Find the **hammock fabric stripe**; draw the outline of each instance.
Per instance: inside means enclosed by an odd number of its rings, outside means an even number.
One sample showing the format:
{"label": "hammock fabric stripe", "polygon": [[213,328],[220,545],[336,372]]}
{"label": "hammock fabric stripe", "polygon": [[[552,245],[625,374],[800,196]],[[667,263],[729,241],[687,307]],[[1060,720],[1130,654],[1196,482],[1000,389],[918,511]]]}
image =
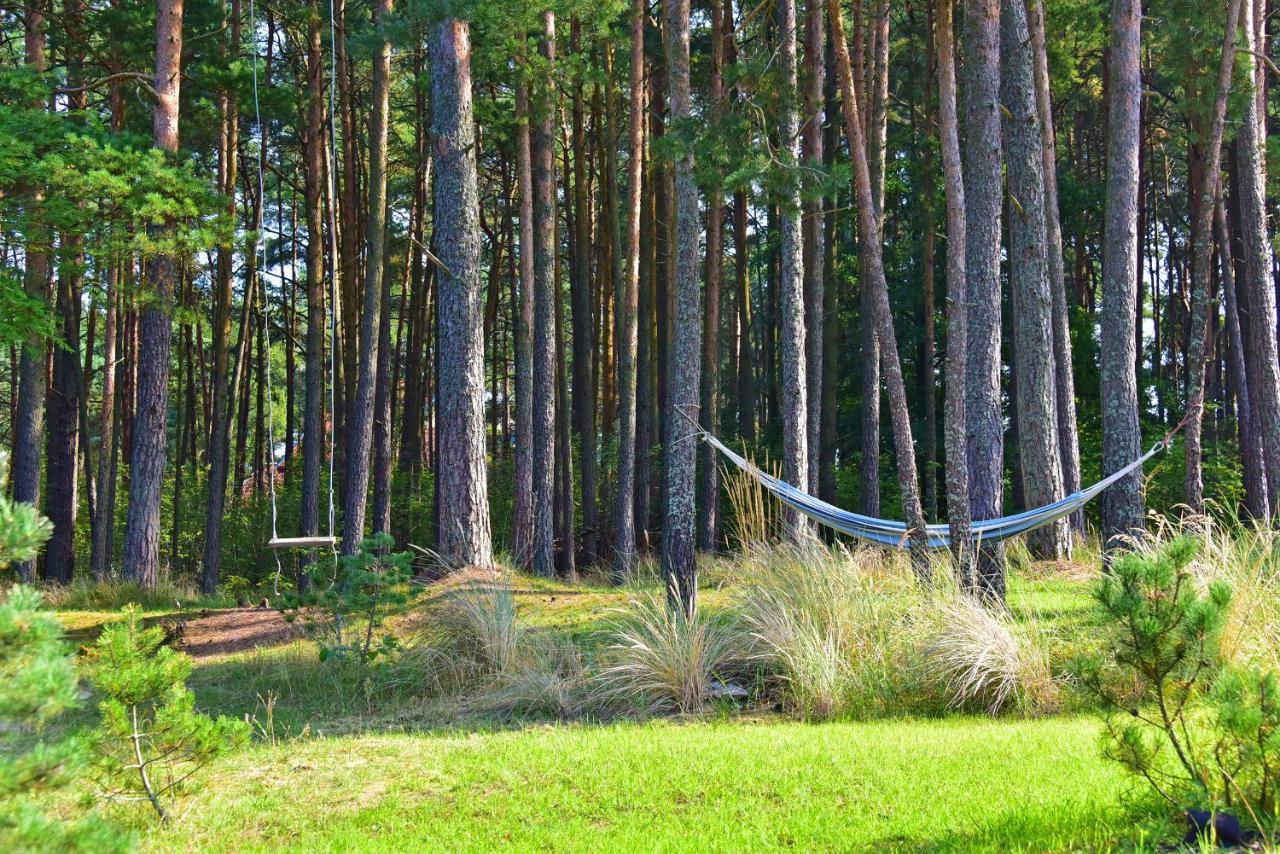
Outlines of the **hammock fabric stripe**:
{"label": "hammock fabric stripe", "polygon": [[[771,493],[789,507],[825,526],[852,537],[893,547],[906,547],[909,537],[908,527],[904,522],[876,518],[843,510],[819,499],[761,470],[709,433],[702,431],[701,436],[744,472],[754,477]],[[1135,461],[1089,487],[1076,492],[1048,505],[1008,516],[972,522],[972,537],[975,542],[996,542],[1022,534],[1051,523],[1073,513],[1113,484],[1144,465],[1146,461],[1165,448],[1165,441],[1160,441]],[[928,547],[933,549],[948,548],[950,544],[949,527],[945,524],[927,525]]]}

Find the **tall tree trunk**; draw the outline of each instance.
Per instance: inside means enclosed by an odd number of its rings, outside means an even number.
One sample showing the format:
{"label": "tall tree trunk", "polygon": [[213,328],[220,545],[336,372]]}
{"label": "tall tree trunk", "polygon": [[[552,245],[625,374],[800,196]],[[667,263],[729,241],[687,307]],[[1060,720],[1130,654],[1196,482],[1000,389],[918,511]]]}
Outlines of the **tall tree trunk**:
{"label": "tall tree trunk", "polygon": [[[805,312],[807,435],[807,492],[818,494],[823,397],[825,299],[824,238],[824,200],[805,201],[803,208],[803,267]],[[805,11],[805,40],[804,109],[801,156],[803,160],[816,166],[824,162],[824,126],[826,44],[825,17],[822,0],[808,0]]]}
{"label": "tall tree trunk", "polygon": [[[1103,475],[1108,475],[1125,466],[1140,454],[1141,443],[1133,330],[1137,308],[1138,284],[1136,280],[1140,128],[1141,89],[1140,62],[1141,32],[1141,0],[1112,0],[1112,30],[1109,58],[1105,227],[1102,282],[1100,378],[1103,444]],[[1136,471],[1109,488],[1102,496],[1103,534],[1108,551],[1124,547],[1128,537],[1141,532],[1145,515],[1141,473]]]}
{"label": "tall tree trunk", "polygon": [[625,581],[634,568],[636,560],[635,495],[636,482],[637,360],[641,241],[641,207],[643,182],[645,86],[644,30],[647,11],[644,0],[634,0],[631,26],[630,116],[627,216],[627,251],[626,268],[621,288],[616,291],[618,402],[618,476],[615,537],[614,576],[617,582]]}
{"label": "tall tree trunk", "polygon": [[1255,97],[1246,100],[1242,125],[1237,141],[1239,168],[1238,175],[1246,301],[1249,308],[1248,349],[1252,362],[1250,393],[1254,395],[1253,407],[1263,445],[1270,509],[1280,505],[1280,359],[1278,355],[1276,293],[1272,281],[1272,250],[1267,220],[1266,193],[1266,157],[1267,135],[1265,111],[1260,108],[1257,94],[1265,88],[1265,68],[1253,59],[1254,52],[1265,51],[1265,40],[1258,38],[1257,31],[1265,25],[1251,10],[1252,0],[1245,0],[1241,16],[1241,28],[1244,41],[1241,58],[1255,87]]}
{"label": "tall tree trunk", "polygon": [[[213,290],[211,408],[208,448],[209,467],[201,584],[202,593],[212,594],[218,586],[222,546],[221,529],[225,506],[229,455],[228,369],[233,291],[234,248],[222,245],[217,252]],[[218,146],[219,190],[226,196],[230,215],[234,218],[236,211],[238,128],[238,100],[229,86],[218,94],[217,101],[221,118]],[[239,0],[233,0],[229,11],[228,34],[222,50],[228,63],[235,61],[240,42]]]}
{"label": "tall tree trunk", "polygon": [[118,437],[114,433],[115,407],[116,343],[119,294],[119,260],[111,259],[107,265],[104,301],[102,403],[100,417],[100,441],[97,474],[97,488],[98,500],[92,524],[90,568],[95,581],[106,580],[110,563],[109,534],[113,525],[113,502],[109,499],[114,487],[113,460]]}
{"label": "tall tree trunk", "polygon": [[[369,209],[366,238],[367,255],[358,347],[357,379],[348,411],[342,553],[348,556],[357,552],[364,535],[377,374],[377,355],[381,313],[387,309],[382,303],[385,260],[385,235],[387,184],[387,153],[391,64],[391,48],[386,20],[392,9],[392,0],[377,0],[374,6],[374,27],[382,31],[373,57],[372,94],[369,129]],[[468,34],[463,24],[458,46],[464,54],[457,60],[466,74],[466,110],[469,124],[470,103]],[[344,220],[343,227],[352,230],[357,224]],[[454,71],[446,54],[444,70]],[[355,322],[349,314],[346,321]]]}
{"label": "tall tree trunk", "polygon": [[[675,276],[674,283],[671,351],[668,356],[669,373],[666,392],[666,443],[664,448],[666,496],[662,554],[669,606],[692,618],[697,604],[695,541],[695,482],[696,448],[691,420],[697,417],[700,365],[701,308],[697,264],[699,222],[697,190],[694,180],[692,154],[687,152],[674,161]],[[671,118],[677,124],[691,116],[690,79],[690,0],[670,0],[667,5],[667,49]]]}
{"label": "tall tree trunk", "polygon": [[[928,194],[921,205],[922,234],[922,286],[921,317],[922,327],[918,379],[923,405],[923,507],[926,520],[936,520],[938,512],[937,404],[936,347],[936,213],[932,198],[937,183],[932,147],[926,143],[921,147],[917,141],[912,147],[921,163],[922,180]],[[934,110],[934,86],[936,79],[936,50],[931,42],[926,48],[926,76],[923,84],[925,137],[930,134],[936,122]],[[926,12],[926,34],[932,33],[934,26],[934,10],[932,6]]]}
{"label": "tall tree trunk", "polygon": [[[1036,107],[1041,129],[1046,236],[1045,245],[1052,302],[1056,408],[1058,437],[1064,492],[1071,495],[1081,487],[1078,432],[1074,385],[1074,373],[1069,310],[1067,302],[1057,176],[1056,139],[1052,109],[1045,30],[1044,0],[1028,0],[1027,7],[1035,81]],[[1084,533],[1084,511],[1080,510],[1070,516],[1071,526],[1080,533]]]}
{"label": "tall tree trunk", "polygon": [[[781,107],[779,151],[785,189],[779,201],[781,218],[780,241],[781,264],[780,287],[779,345],[781,350],[783,445],[783,479],[803,490],[809,487],[808,460],[808,382],[806,374],[805,283],[803,257],[800,189],[796,174],[799,152],[799,125],[797,109],[797,24],[795,0],[780,0],[777,7],[781,62]],[[812,534],[812,527],[807,518],[788,507],[784,512],[788,534],[795,542],[805,542]]]}
{"label": "tall tree trunk", "polygon": [[[881,344],[875,315],[874,296],[866,283],[873,277],[867,266],[868,259],[860,255],[860,322],[863,402],[861,429],[862,460],[860,470],[860,501],[864,514],[876,516],[880,511],[881,377]],[[870,64],[865,68],[870,79],[859,89],[855,83],[854,89],[863,137],[868,147],[864,153],[867,159],[875,214],[878,220],[883,206],[887,131],[889,0],[872,0],[870,43]]]}
{"label": "tall tree trunk", "polygon": [[[18,370],[18,400],[14,432],[12,476],[13,500],[38,506],[40,494],[40,454],[43,438],[47,381],[47,342],[42,336],[31,334],[22,342]],[[43,191],[32,187],[28,192],[28,238],[24,248],[25,265],[24,288],[27,296],[43,306],[50,302],[50,263],[51,237],[43,212]],[[24,62],[34,74],[44,73],[46,63],[46,20],[42,2],[30,2],[24,10]],[[36,579],[35,558],[16,563],[14,569],[20,580],[29,583]]]}
{"label": "tall tree trunk", "polygon": [[[1240,22],[1242,0],[1231,0],[1225,25],[1222,57],[1217,82],[1216,97],[1203,150],[1203,167],[1193,190],[1195,197],[1192,201],[1193,271],[1193,288],[1187,359],[1189,419],[1185,435],[1185,502],[1193,511],[1200,512],[1204,507],[1201,453],[1202,420],[1205,399],[1206,355],[1210,310],[1216,312],[1216,301],[1211,305],[1212,233],[1213,211],[1220,173],[1221,151],[1226,108],[1235,56],[1236,30]],[[1249,12],[1246,8],[1243,30],[1247,45],[1251,29]],[[1244,220],[1248,222],[1250,212],[1243,206]],[[1249,252],[1246,248],[1246,270],[1249,264]],[[1250,245],[1246,228],[1245,245]],[[1258,210],[1262,218],[1265,228],[1265,214]]]}
{"label": "tall tree trunk", "polygon": [[[124,569],[126,577],[149,588],[158,582],[160,502],[167,451],[166,435],[172,308],[177,261],[172,254],[160,253],[147,262],[146,279],[152,295],[140,317],[138,364],[137,407],[130,471],[129,502],[124,549]],[[183,0],[160,0],[157,7],[154,136],[154,146],[166,152],[177,153],[179,143],[179,99],[181,75]],[[161,240],[172,227],[170,222],[155,227]]]}
{"label": "tall tree trunk", "polygon": [[[702,341],[702,367],[700,399],[701,426],[715,435],[719,433],[720,411],[720,370],[721,354],[720,339],[724,236],[724,191],[718,182],[708,190],[706,233],[705,284]],[[698,533],[698,547],[706,552],[718,549],[720,522],[720,482],[717,452],[708,442],[700,445],[699,489],[701,510]],[[723,93],[724,41],[724,11],[721,2],[713,0],[711,7],[712,68],[708,95],[711,105],[711,122],[718,120]]]}
{"label": "tall tree trunk", "polygon": [[835,49],[846,131],[852,154],[860,243],[871,280],[863,285],[870,288],[879,341],[881,361],[884,367],[902,497],[902,503],[908,526],[914,567],[921,580],[929,580],[929,568],[926,557],[927,535],[920,499],[911,427],[904,382],[890,307],[881,251],[880,228],[857,103],[854,95],[852,69],[838,0],[827,0],[831,36]]}
{"label": "tall tree trunk", "polygon": [[[1003,422],[1001,400],[1001,291],[1000,280],[1002,189],[999,0],[965,0],[964,43],[965,125],[964,158],[966,217],[965,281],[968,307],[965,420],[971,519],[982,520],[1001,516],[1003,505]],[[1001,601],[1004,596],[1004,554],[1002,545],[982,543],[977,554],[977,585],[983,595]]]}
{"label": "tall tree trunk", "polygon": [[[1002,0],[1002,98],[1005,109],[1004,134],[1007,157],[1008,191],[1011,199],[1009,265],[1013,301],[1014,365],[1018,391],[1016,413],[1019,436],[1019,459],[1025,499],[1028,505],[1041,507],[1063,498],[1062,464],[1059,449],[1054,364],[1053,302],[1046,255],[1046,239],[1043,143],[1036,103],[1032,53],[1024,0]],[[1034,555],[1048,559],[1060,559],[1070,555],[1070,531],[1066,520],[1060,520],[1035,530],[1027,539]]]}
{"label": "tall tree trunk", "polygon": [[952,551],[962,585],[971,592],[980,590],[974,571],[966,442],[966,373],[968,326],[966,275],[966,201],[958,132],[955,56],[953,38],[953,0],[938,0],[935,28],[939,101],[939,131],[947,210],[947,346],[944,426],[947,508]]}
{"label": "tall tree trunk", "polygon": [[530,565],[533,534],[533,472],[534,356],[533,351],[534,299],[535,287],[534,268],[536,251],[534,240],[534,192],[531,160],[530,125],[531,119],[528,88],[522,84],[516,90],[517,118],[517,160],[520,230],[519,246],[520,266],[519,293],[519,316],[515,321],[516,371],[516,422],[515,463],[516,473],[512,541],[513,560],[518,567],[526,568]]}
{"label": "tall tree trunk", "polygon": [[[540,92],[535,111],[536,124],[532,142],[534,248],[533,397],[533,516],[532,569],[539,575],[550,578],[554,573],[553,502],[554,498],[556,363],[555,344],[555,302],[558,288],[555,279],[555,229],[554,136],[555,118],[554,89],[549,86]],[[555,15],[550,10],[545,15],[541,50],[545,61],[553,64],[555,56]]]}
{"label": "tall tree trunk", "polygon": [[440,351],[437,487],[440,509],[438,551],[445,560],[457,565],[489,566],[493,563],[484,447],[483,316],[480,279],[481,248],[475,154],[475,130],[472,107],[469,24],[453,18],[441,23],[432,54],[434,152],[438,170],[435,185],[436,244],[441,263],[439,283],[439,340],[451,342]]}
{"label": "tall tree trunk", "polygon": [[[589,565],[597,559],[598,513],[596,490],[596,389],[592,368],[595,345],[591,265],[590,195],[587,180],[587,150],[582,76],[580,71],[573,83],[572,124],[574,231],[573,273],[571,287],[573,345],[572,384],[572,407],[573,429],[578,434],[583,526],[583,561]],[[583,61],[579,20],[571,21],[570,49],[578,60]]]}

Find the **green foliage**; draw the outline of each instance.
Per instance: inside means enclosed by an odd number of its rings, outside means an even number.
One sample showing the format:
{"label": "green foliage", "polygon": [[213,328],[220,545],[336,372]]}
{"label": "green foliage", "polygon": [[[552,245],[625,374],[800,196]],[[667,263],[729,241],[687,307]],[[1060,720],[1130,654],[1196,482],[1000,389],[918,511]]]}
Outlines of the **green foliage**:
{"label": "green foliage", "polygon": [[162,819],[167,818],[162,799],[189,786],[194,775],[213,758],[247,741],[248,724],[228,717],[211,718],[196,711],[192,692],[185,686],[193,666],[190,658],[164,645],[164,632],[159,626],[144,627],[141,609],[131,604],[124,609],[124,619],[104,629],[86,662],[95,688],[104,696],[99,707],[103,719],[94,735],[95,765],[101,785],[111,798],[126,800],[147,799]]}
{"label": "green foliage", "polygon": [[412,556],[409,552],[390,553],[394,540],[387,534],[376,534],[362,541],[356,554],[339,557],[336,562],[318,562],[308,568],[313,592],[291,595],[285,600],[292,619],[300,615],[317,631],[320,660],[354,658],[362,667],[379,658],[393,654],[400,646],[395,635],[381,630],[390,609],[408,604],[415,595],[412,579]]}
{"label": "green foliage", "polygon": [[12,501],[6,496],[7,466],[7,452],[0,450],[0,571],[14,562],[33,558],[52,533],[52,524],[31,505]]}
{"label": "green foliage", "polygon": [[1145,780],[1166,800],[1179,805],[1243,807],[1259,825],[1276,819],[1276,786],[1280,778],[1280,705],[1276,675],[1261,670],[1224,668],[1218,642],[1230,612],[1232,595],[1229,586],[1219,580],[1200,585],[1189,568],[1198,548],[1196,540],[1183,536],[1158,549],[1131,553],[1119,558],[1097,587],[1096,595],[1109,635],[1104,652],[1079,666],[1083,682],[1101,702],[1107,715],[1105,754]]}

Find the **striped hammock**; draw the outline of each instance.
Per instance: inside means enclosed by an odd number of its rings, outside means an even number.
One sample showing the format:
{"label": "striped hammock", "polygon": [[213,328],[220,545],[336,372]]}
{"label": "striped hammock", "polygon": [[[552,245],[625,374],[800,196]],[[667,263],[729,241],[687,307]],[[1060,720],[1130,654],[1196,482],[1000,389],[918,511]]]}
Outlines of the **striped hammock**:
{"label": "striped hammock", "polygon": [[[909,539],[909,528],[903,522],[880,519],[843,510],[808,494],[804,491],[763,471],[709,433],[699,428],[699,434],[740,469],[754,478],[785,505],[827,527],[852,537],[892,547],[906,547]],[[1168,435],[1138,459],[1089,487],[1078,491],[1046,506],[1011,515],[972,523],[972,537],[975,542],[994,543],[1028,532],[1070,515],[1109,487],[1145,464],[1147,460],[1166,448],[1169,440]],[[947,524],[931,524],[927,526],[928,547],[934,549],[948,548],[951,542]]]}

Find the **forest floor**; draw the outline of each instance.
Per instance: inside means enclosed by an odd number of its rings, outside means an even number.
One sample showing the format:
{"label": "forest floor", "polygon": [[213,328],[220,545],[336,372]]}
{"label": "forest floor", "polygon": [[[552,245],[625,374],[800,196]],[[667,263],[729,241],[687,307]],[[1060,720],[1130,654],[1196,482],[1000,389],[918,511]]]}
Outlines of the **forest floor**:
{"label": "forest floor", "polygon": [[[1143,849],[1148,839],[1170,839],[1172,817],[1100,755],[1100,720],[1078,711],[1030,719],[969,716],[802,723],[771,709],[720,707],[700,718],[566,723],[486,715],[463,698],[422,696],[410,668],[369,688],[319,662],[314,643],[272,609],[187,609],[149,612],[196,661],[191,685],[203,710],[250,719],[256,732],[252,746],[214,764],[201,790],[174,803],[174,820],[159,826],[142,810],[117,812],[118,819],[137,828],[145,850],[407,851],[412,850],[713,850],[1026,851]],[[519,619],[590,646],[612,614],[638,592],[594,583],[576,585],[519,576],[514,584]],[[1030,566],[1011,580],[1011,600],[1019,613],[1057,631],[1086,632],[1092,618],[1087,567]],[[392,630],[408,638],[457,578],[434,586],[414,609],[392,618]],[[105,611],[60,611],[78,643],[85,643],[112,614]],[[712,571],[700,596],[703,608],[722,608],[728,599]]]}

